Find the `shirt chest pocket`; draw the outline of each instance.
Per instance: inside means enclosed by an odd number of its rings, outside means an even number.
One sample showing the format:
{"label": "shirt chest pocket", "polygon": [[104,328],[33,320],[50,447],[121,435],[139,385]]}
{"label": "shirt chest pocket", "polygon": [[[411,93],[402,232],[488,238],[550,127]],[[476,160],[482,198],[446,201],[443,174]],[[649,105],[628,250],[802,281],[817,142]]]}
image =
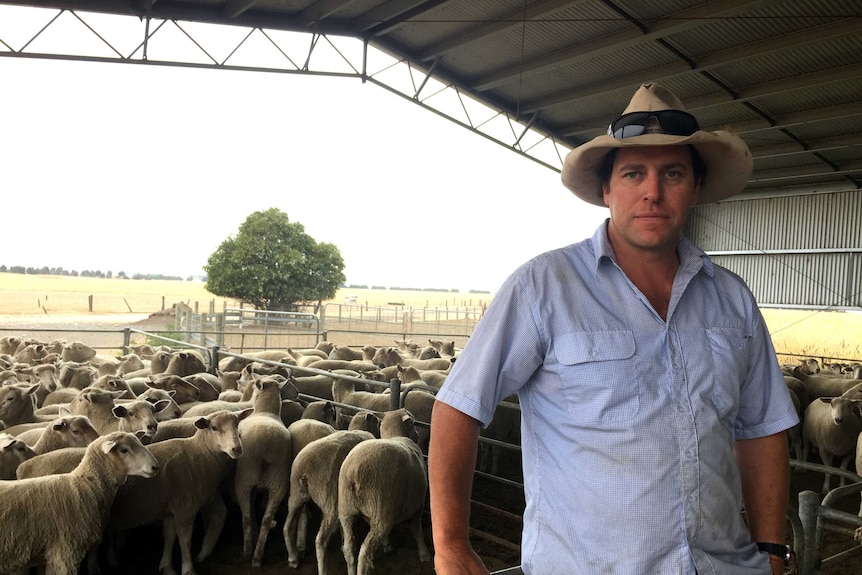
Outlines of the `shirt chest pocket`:
{"label": "shirt chest pocket", "polygon": [[639,409],[639,390],[640,386],[635,357],[636,347],[633,332],[625,330],[568,333],[558,337],[555,346],[556,365],[566,400],[568,411],[572,416],[574,425],[610,427],[630,419],[636,415]]}
{"label": "shirt chest pocket", "polygon": [[741,386],[745,380],[748,364],[750,338],[741,330],[730,328],[707,328],[707,334],[713,361],[712,373],[713,377],[713,402],[721,416],[733,415],[738,411]]}

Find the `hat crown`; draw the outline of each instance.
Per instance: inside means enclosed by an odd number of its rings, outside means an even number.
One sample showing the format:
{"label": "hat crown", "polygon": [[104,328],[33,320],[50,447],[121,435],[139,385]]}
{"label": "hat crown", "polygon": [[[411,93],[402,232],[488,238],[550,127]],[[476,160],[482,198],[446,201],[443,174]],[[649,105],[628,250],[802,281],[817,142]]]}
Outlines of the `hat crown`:
{"label": "hat crown", "polygon": [[633,112],[656,111],[666,110],[670,109],[684,111],[685,108],[680,99],[674,94],[666,88],[654,82],[650,82],[641,85],[632,98],[623,115]]}

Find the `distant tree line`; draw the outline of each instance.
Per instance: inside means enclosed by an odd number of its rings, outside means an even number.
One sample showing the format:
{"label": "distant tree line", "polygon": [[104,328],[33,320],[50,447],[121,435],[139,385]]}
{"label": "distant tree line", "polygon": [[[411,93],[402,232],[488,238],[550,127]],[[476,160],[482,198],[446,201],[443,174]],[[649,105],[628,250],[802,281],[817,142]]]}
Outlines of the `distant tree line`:
{"label": "distant tree line", "polygon": [[[76,270],[67,270],[61,267],[50,268],[46,266],[39,268],[33,267],[0,265],[0,273],[14,273],[32,275],[56,275],[74,277],[91,277],[111,279],[115,277],[121,279],[150,280],[175,280],[182,281],[183,277],[160,274],[134,274],[130,277],[123,271],[118,272],[115,276],[112,271],[103,272],[100,270],[84,270],[80,272]],[[187,279],[189,282],[195,278],[190,275]]]}
{"label": "distant tree line", "polygon": [[[361,289],[384,290],[388,289],[402,291],[415,291],[438,292],[449,292],[458,293],[461,291],[457,288],[448,289],[442,288],[426,288],[404,287],[397,287],[387,288],[386,286],[374,285],[369,288],[367,285],[351,284],[343,287],[347,287],[349,289]],[[480,290],[472,289],[467,293],[486,294],[490,294],[490,290]]]}

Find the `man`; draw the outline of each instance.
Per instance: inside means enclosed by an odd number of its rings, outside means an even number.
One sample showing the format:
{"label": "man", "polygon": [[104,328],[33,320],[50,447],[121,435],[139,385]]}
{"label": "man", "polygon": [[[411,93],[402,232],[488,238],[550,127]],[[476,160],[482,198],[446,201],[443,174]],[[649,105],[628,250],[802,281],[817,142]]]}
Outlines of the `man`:
{"label": "man", "polygon": [[609,208],[610,216],[588,240],[540,255],[520,267],[503,283],[437,397],[432,420],[429,471],[436,574],[488,574],[468,540],[469,502],[480,425],[488,425],[499,400],[517,392],[522,410],[522,452],[526,499],[521,566],[525,575],[615,574],[765,575],[782,573],[789,484],[788,450],[784,431],[798,422],[764,323],[752,295],[739,277],[716,265],[680,233],[693,205],[721,200],[740,192],[751,175],[752,160],[745,143],[728,132],[703,132],[675,95],[655,83],[642,85],[609,132],[569,152],[562,171],[562,182],[582,200]]}

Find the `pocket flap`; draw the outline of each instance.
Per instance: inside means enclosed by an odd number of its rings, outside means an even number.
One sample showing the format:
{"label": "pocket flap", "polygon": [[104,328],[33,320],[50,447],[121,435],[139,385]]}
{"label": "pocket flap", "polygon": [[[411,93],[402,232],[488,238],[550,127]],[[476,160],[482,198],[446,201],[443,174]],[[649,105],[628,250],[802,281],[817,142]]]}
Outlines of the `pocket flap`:
{"label": "pocket flap", "polygon": [[634,356],[636,348],[633,332],[629,330],[612,330],[610,331],[593,331],[575,332],[564,334],[557,338],[555,345],[555,355],[560,363],[566,365],[573,365],[590,362],[620,360],[627,359]]}

